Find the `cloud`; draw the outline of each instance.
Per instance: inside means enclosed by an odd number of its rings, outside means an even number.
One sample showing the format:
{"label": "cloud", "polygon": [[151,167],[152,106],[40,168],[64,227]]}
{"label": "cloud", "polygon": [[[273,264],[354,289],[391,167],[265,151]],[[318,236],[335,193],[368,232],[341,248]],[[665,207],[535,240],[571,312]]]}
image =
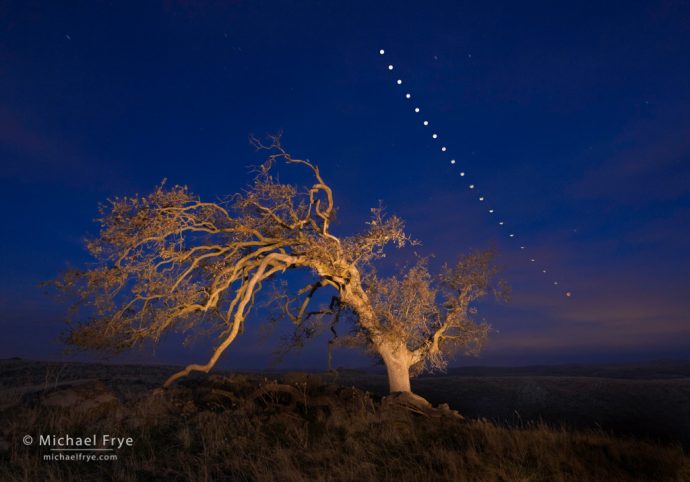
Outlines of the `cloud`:
{"label": "cloud", "polygon": [[573,287],[574,297],[567,299],[536,287],[524,286],[517,290],[514,299],[507,305],[498,310],[494,309],[492,315],[498,321],[493,325],[501,331],[494,336],[487,348],[488,354],[507,356],[520,352],[527,352],[533,355],[543,355],[551,353],[627,352],[653,349],[661,352],[680,346],[690,349],[690,319],[688,315],[687,288],[680,286],[669,289],[668,285],[662,286],[640,270],[637,278],[625,273],[604,274],[598,277],[578,277],[579,282]]}
{"label": "cloud", "polygon": [[26,126],[24,121],[13,113],[0,106],[0,145],[24,157],[28,157],[34,159],[51,159],[57,156],[61,151],[60,146],[44,136]]}
{"label": "cloud", "polygon": [[0,105],[0,147],[3,157],[3,169],[0,173],[0,178],[18,179],[31,183],[57,183],[81,187],[87,186],[90,188],[104,184],[106,179],[109,186],[117,185],[122,186],[130,185],[112,167],[111,163],[82,152],[69,142],[36,128],[20,116]]}
{"label": "cloud", "polygon": [[690,120],[670,114],[667,119],[635,121],[610,142],[610,152],[602,163],[586,172],[582,178],[571,186],[571,193],[581,199],[600,199],[624,205],[641,205],[656,201],[669,201],[690,195]]}
{"label": "cloud", "polygon": [[663,217],[659,217],[643,222],[638,225],[633,227],[624,234],[623,238],[626,242],[642,246],[672,246],[684,250],[690,243],[690,207],[685,206],[681,206],[676,208],[668,208]]}

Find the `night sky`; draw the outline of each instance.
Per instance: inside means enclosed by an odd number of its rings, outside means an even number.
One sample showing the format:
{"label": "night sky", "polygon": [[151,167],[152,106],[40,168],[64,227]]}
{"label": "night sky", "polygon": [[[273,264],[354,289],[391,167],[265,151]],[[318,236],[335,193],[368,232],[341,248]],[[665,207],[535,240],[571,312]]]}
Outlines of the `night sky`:
{"label": "night sky", "polygon": [[[57,337],[64,328],[65,309],[38,285],[66,268],[89,261],[81,239],[96,232],[97,203],[112,196],[148,192],[163,179],[185,185],[209,201],[242,189],[250,179],[248,168],[262,159],[248,143],[249,135],[284,131],[283,143],[293,154],[316,162],[334,190],[340,213],[334,233],[346,235],[363,228],[370,209],[382,199],[388,212],[400,215],[423,246],[390,256],[389,268],[417,253],[434,255],[435,266],[471,249],[494,245],[513,295],[510,303],[483,302],[479,311],[497,330],[479,359],[458,359],[458,364],[509,364],[630,361],[690,357],[690,4],[684,1],[644,2],[348,2],[287,1],[137,2],[31,2],[0,2],[0,324],[0,356],[66,360]],[[290,328],[282,325],[269,336],[257,334],[264,313],[249,318],[250,332],[225,352],[220,367],[265,368],[274,345]],[[206,360],[212,340],[199,341],[184,349],[173,335],[157,348],[124,355],[114,360],[177,363]],[[283,367],[325,369],[325,337],[285,360]],[[341,351],[335,355],[335,365],[364,366],[370,362],[358,353]],[[95,355],[74,358],[100,360]]]}

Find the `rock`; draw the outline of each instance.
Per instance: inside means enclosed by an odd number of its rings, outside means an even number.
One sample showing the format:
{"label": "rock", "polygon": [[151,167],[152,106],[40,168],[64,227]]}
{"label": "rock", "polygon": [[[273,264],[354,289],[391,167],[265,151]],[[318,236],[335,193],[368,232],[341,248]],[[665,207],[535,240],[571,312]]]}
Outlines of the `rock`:
{"label": "rock", "polygon": [[436,410],[442,415],[440,416],[449,416],[463,420],[464,420],[464,417],[456,410],[451,409],[447,403],[443,403],[438,406]]}

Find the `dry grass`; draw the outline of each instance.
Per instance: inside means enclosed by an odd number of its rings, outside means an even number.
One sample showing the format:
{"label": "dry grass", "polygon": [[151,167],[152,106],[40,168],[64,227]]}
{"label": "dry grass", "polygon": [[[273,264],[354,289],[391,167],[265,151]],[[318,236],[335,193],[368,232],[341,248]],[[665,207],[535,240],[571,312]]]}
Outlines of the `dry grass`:
{"label": "dry grass", "polygon": [[[57,388],[27,398],[1,412],[2,435],[8,446],[0,452],[0,480],[107,480],[276,481],[329,480],[376,481],[380,480],[413,481],[464,480],[480,481],[639,480],[690,480],[690,460],[680,447],[664,446],[640,440],[617,438],[595,431],[572,432],[535,424],[511,429],[480,420],[466,422],[449,417],[432,419],[417,416],[399,408],[387,408],[361,390],[321,383],[317,377],[291,376],[277,385],[259,378],[214,376],[204,381],[189,381],[163,394],[114,392],[102,384],[83,385],[80,393],[113,393],[117,395],[94,407],[78,400],[67,407],[49,406],[55,395],[76,393],[74,388]],[[24,434],[81,434],[104,433],[135,438],[135,446],[118,451],[119,460],[106,462],[51,462],[41,460],[47,449],[22,445]]]}

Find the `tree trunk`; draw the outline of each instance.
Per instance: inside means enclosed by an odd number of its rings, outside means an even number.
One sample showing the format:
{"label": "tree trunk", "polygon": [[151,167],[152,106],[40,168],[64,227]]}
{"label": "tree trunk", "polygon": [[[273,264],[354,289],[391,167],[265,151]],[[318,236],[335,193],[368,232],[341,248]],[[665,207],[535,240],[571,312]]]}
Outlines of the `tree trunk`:
{"label": "tree trunk", "polygon": [[[387,368],[390,392],[404,392],[411,393],[410,375],[409,370],[415,355],[403,344],[376,335],[371,340]],[[355,269],[350,274],[351,281],[341,293],[341,300],[353,309],[359,316],[359,322],[360,326],[371,333],[380,332],[381,328],[376,320],[376,316],[359,280],[360,273]]]}
{"label": "tree trunk", "polygon": [[411,392],[410,376],[409,371],[409,366],[405,363],[397,361],[385,361],[389,382],[389,388],[391,393],[398,392]]}
{"label": "tree trunk", "polygon": [[398,392],[411,392],[410,375],[411,357],[409,351],[404,347],[400,347],[396,350],[383,346],[378,350],[381,355],[386,366],[389,383],[389,388],[391,393]]}

